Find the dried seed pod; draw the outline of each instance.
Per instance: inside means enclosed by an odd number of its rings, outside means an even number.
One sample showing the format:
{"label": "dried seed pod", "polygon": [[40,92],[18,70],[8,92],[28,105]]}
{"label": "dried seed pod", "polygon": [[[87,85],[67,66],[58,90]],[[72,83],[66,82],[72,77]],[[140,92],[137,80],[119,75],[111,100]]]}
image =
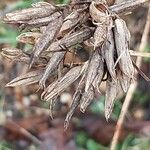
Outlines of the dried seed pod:
{"label": "dried seed pod", "polygon": [[107,0],[107,4],[110,6],[114,4],[116,0]]}
{"label": "dried seed pod", "polygon": [[114,82],[114,79],[113,81],[110,77],[106,82],[106,89],[105,104],[105,117],[108,122],[108,118],[109,119],[113,109],[116,97],[117,97],[118,90],[117,86],[117,82]]}
{"label": "dried seed pod", "polygon": [[97,72],[97,74],[92,84],[95,90],[96,89],[100,94],[99,87],[102,81],[104,74],[104,62],[102,58],[102,55],[99,60],[99,66]]}
{"label": "dried seed pod", "polygon": [[76,109],[80,103],[80,101],[84,88],[84,82],[83,81],[81,82],[80,83],[73,97],[72,103],[69,111],[67,114],[64,124],[64,128],[67,129],[69,125],[70,119],[71,121],[72,116],[74,113]]}
{"label": "dried seed pod", "polygon": [[34,62],[38,59],[40,54],[48,48],[51,43],[55,40],[60,29],[62,25],[63,19],[62,21],[62,17],[61,17],[56,20],[52,22],[47,26],[46,30],[40,38],[39,40],[35,45],[33,49],[33,55],[31,59],[31,62],[30,67],[32,66]]}
{"label": "dried seed pod", "polygon": [[84,113],[86,109],[90,104],[94,98],[94,93],[95,95],[93,87],[92,87],[88,89],[88,91],[83,93],[81,100],[80,111]]}
{"label": "dried seed pod", "polygon": [[14,87],[23,85],[23,86],[32,84],[38,82],[42,76],[44,70],[43,69],[39,69],[39,70],[29,72],[14,79],[5,86],[8,87]]}
{"label": "dried seed pod", "polygon": [[33,19],[38,18],[46,17],[50,15],[56,11],[56,8],[52,5],[48,5],[46,6],[29,8],[21,10],[6,14],[5,18],[4,19],[5,22],[16,23],[18,23],[18,21],[33,20],[31,19],[35,18]]}
{"label": "dried seed pod", "polygon": [[24,28],[26,28],[28,30],[34,28],[43,27],[41,26],[46,26],[53,21],[57,20],[60,16],[61,18],[61,14],[58,12],[53,13],[52,15],[42,18],[38,18],[27,21],[19,21],[18,23],[24,24]]}
{"label": "dried seed pod", "polygon": [[101,50],[103,54],[103,56],[105,60],[107,67],[108,70],[110,75],[115,82],[116,78],[116,74],[114,66],[115,64],[114,55],[115,57],[115,46],[113,34],[112,30],[109,30],[108,34],[107,35],[107,40],[104,44]]}
{"label": "dried seed pod", "polygon": [[101,3],[103,2],[98,2],[92,1],[90,5],[90,11],[89,9],[90,13],[91,17],[92,17],[93,21],[95,21],[100,24],[106,24],[106,23],[108,19],[108,14],[105,4]]}
{"label": "dried seed pod", "polygon": [[104,41],[105,41],[107,33],[107,26],[103,25],[105,26],[101,25],[99,25],[96,29],[94,33],[94,49],[96,49],[96,48],[101,46]]}
{"label": "dried seed pod", "polygon": [[88,92],[88,89],[91,87],[94,80],[98,73],[99,66],[102,65],[100,63],[101,57],[98,50],[94,50],[96,51],[94,52],[88,66],[85,79],[85,92]]}
{"label": "dried seed pod", "polygon": [[90,38],[93,32],[93,30],[89,28],[85,29],[84,29],[80,31],[78,31],[66,36],[63,38],[55,42],[53,42],[47,50],[46,52],[48,53],[49,52],[54,52],[63,51],[65,46],[65,48],[68,48],[77,44],[81,43],[86,40]]}
{"label": "dried seed pod", "polygon": [[47,88],[42,94],[42,99],[46,100],[46,101],[51,99],[52,98],[53,98],[58,94],[62,92],[76,80],[80,77],[85,69],[86,65],[86,64],[83,66],[78,66],[73,68],[67,72],[64,76],[53,83],[47,87]]}
{"label": "dried seed pod", "polygon": [[82,11],[82,14],[81,12],[80,14],[81,10],[77,10],[75,11],[74,11],[70,14],[64,19],[64,22],[60,30],[60,31],[59,35],[63,36],[64,35],[73,29],[83,18],[86,14],[86,13]]}
{"label": "dried seed pod", "polygon": [[50,8],[55,9],[55,7],[51,4],[47,2],[36,2],[38,3],[34,3],[33,2],[32,7],[47,7],[45,6],[50,7],[52,7]]}
{"label": "dried seed pod", "polygon": [[28,55],[24,54],[22,50],[14,48],[3,48],[1,54],[3,56],[13,61],[17,61],[22,62],[29,63],[30,59],[30,57]]}
{"label": "dried seed pod", "polygon": [[39,84],[40,88],[44,88],[43,87],[45,88],[45,83],[50,74],[56,69],[61,62],[64,57],[66,52],[58,52],[54,53],[50,59],[50,60],[47,65],[46,68],[46,69],[40,81],[39,80]]}
{"label": "dried seed pod", "polygon": [[37,32],[25,32],[27,33],[23,33],[16,38],[18,42],[29,44],[35,44],[37,42],[41,35],[41,33]]}
{"label": "dried seed pod", "polygon": [[127,92],[131,83],[131,78],[130,78],[121,72],[118,71],[118,79],[120,83],[121,87],[121,88],[125,94]]}
{"label": "dried seed pod", "polygon": [[129,33],[129,29],[128,31],[125,23],[124,20],[120,19],[116,19],[115,22],[115,26],[114,31],[116,47],[119,61],[119,66],[123,73],[130,78],[133,78],[134,73],[134,69],[131,58],[129,52],[129,40],[128,38],[130,37]]}

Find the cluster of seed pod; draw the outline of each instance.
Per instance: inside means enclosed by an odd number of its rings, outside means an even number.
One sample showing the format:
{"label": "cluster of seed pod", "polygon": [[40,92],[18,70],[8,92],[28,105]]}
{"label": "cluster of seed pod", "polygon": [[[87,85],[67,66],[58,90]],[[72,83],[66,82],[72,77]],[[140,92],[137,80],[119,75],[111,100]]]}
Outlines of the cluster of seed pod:
{"label": "cluster of seed pod", "polygon": [[[44,91],[40,97],[46,101],[50,101],[51,105],[52,106],[59,94],[63,92],[66,88],[72,84],[78,79],[78,85],[65,121],[65,126],[66,128],[76,108],[80,105],[80,109],[83,113],[94,98],[95,92],[100,92],[100,83],[106,82],[105,114],[107,120],[108,120],[113,108],[114,102],[121,87],[124,92],[126,93],[134,76],[134,69],[129,51],[130,33],[126,25],[125,21],[120,18],[117,14],[118,9],[117,5],[110,6],[114,4],[114,0],[104,1],[106,0],[72,0],[68,5],[54,5],[44,2],[40,2],[32,5],[32,8],[25,9],[6,14],[4,21],[11,24],[19,25],[22,30],[31,31],[24,33],[17,37],[17,40],[22,43],[33,45],[33,50],[28,53],[19,49],[3,48],[2,55],[10,59],[24,62],[29,65],[29,72],[16,78],[6,85],[12,87],[22,85],[28,85],[34,83],[39,82],[39,87],[43,89],[44,87]],[[70,64],[66,63],[64,59],[69,52],[73,53],[78,45],[88,49],[89,55],[89,59],[81,63],[77,64],[72,63]],[[50,77],[53,77],[54,81],[49,81]]]}

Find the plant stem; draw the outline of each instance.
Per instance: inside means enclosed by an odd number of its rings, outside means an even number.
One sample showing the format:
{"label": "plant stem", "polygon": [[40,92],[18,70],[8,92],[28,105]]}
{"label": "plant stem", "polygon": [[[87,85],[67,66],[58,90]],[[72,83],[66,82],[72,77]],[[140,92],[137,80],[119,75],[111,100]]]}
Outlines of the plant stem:
{"label": "plant stem", "polygon": [[[125,116],[127,112],[132,99],[134,93],[137,87],[138,83],[136,82],[135,82],[131,84],[127,94],[125,98],[125,100],[123,104],[121,112],[117,123],[114,135],[112,141],[110,150],[116,150],[116,148],[118,141],[121,131],[123,123],[125,119]],[[141,41],[140,47],[139,50],[140,52],[144,51],[144,49],[147,43],[150,27],[150,3],[149,5],[149,9],[147,18],[146,23],[143,34]],[[138,57],[136,63],[136,65],[140,68],[141,66],[142,58],[140,57]],[[141,1],[145,1],[143,0],[141,0]],[[138,1],[140,1],[138,0],[136,0]]]}

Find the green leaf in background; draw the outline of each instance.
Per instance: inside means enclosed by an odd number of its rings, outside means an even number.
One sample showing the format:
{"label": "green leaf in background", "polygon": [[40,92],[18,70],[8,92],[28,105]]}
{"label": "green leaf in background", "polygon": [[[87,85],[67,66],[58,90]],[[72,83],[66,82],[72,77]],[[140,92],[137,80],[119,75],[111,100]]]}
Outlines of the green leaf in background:
{"label": "green leaf in background", "polygon": [[5,141],[0,141],[0,150],[12,150],[12,148],[11,144]]}
{"label": "green leaf in background", "polygon": [[92,139],[89,139],[87,142],[87,150],[107,150],[109,149],[99,144]]}
{"label": "green leaf in background", "polygon": [[[0,21],[0,44],[9,44],[13,47],[15,47],[17,43],[16,38],[19,34],[18,29],[14,28],[13,27],[6,24]],[[7,6],[6,10],[5,8],[4,10],[4,14],[15,10],[26,8],[31,7],[31,4],[34,3],[41,1],[42,0],[21,0],[23,1],[19,1],[11,4],[12,5]]]}
{"label": "green leaf in background", "polygon": [[88,138],[87,134],[84,132],[77,132],[75,139],[76,140],[76,144],[81,147],[85,147],[86,145],[86,141],[87,143]]}
{"label": "green leaf in background", "polygon": [[13,46],[14,47],[15,47],[17,42],[16,43],[16,38],[18,35],[17,29],[16,31],[14,28],[12,28],[5,24],[1,22],[0,23],[0,44],[9,44]]}

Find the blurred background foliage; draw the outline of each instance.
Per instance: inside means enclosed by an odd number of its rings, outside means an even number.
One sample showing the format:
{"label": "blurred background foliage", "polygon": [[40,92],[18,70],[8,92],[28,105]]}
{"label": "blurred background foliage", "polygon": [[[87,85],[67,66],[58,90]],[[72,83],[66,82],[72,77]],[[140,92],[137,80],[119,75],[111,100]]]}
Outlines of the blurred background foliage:
{"label": "blurred background foliage", "polygon": [[[134,120],[139,120],[137,121],[143,122],[148,121],[147,124],[142,124],[138,127],[141,128],[148,134],[137,133],[136,135],[136,131],[128,131],[127,134],[120,143],[117,150],[150,150],[150,136],[147,135],[150,133],[150,122],[149,124],[150,116],[150,103],[149,105],[150,97],[150,88],[149,84],[145,82],[142,78],[139,77],[139,81],[140,85],[134,95],[130,110],[127,115],[127,119],[134,125]],[[76,150],[109,150],[109,144],[103,144],[98,140],[92,136],[84,129],[80,130],[76,129],[72,132],[74,133],[72,138],[76,146]],[[5,46],[16,47],[17,45],[16,37],[20,34],[19,30],[15,27],[4,24],[2,20],[0,22],[0,49]],[[12,106],[15,103],[12,101],[10,102],[5,96],[5,91],[7,94],[12,91],[6,92],[5,89],[1,86],[0,95],[1,96],[0,103],[0,124],[1,128],[0,129],[0,133],[3,133],[3,126],[7,120],[13,114],[11,114],[14,110]],[[0,137],[0,150],[18,150],[21,146],[21,149],[30,150],[34,150],[41,149],[35,144],[31,142],[26,141],[20,139],[12,142],[5,137],[2,137],[3,134]],[[41,0],[6,0],[4,1],[0,0],[0,16],[2,17],[5,13],[13,11],[19,9],[30,7],[32,3],[38,2]],[[99,99],[92,103],[88,111],[93,114],[101,116],[97,117],[100,119],[104,114],[104,98],[102,95]],[[124,96],[122,96],[116,101],[115,108],[112,115],[112,120],[116,121],[119,115],[123,102]],[[150,74],[150,64],[149,66],[150,59],[144,57],[143,66],[143,70],[146,74]],[[23,111],[21,109],[16,111],[20,116],[24,116],[24,117],[28,116],[28,109]],[[139,22],[143,22],[146,17],[146,8],[144,6],[141,10],[144,17],[139,19]],[[134,17],[135,22],[138,16],[138,13],[133,13],[133,15],[127,20],[130,25],[131,22]],[[42,102],[41,103],[39,99],[38,106],[48,109],[48,104]],[[58,0],[54,2],[63,4],[68,2],[68,0]],[[104,126],[102,130],[104,130],[105,134],[109,134],[105,129],[105,125],[110,123],[105,121]],[[146,52],[150,52],[150,44],[145,49]],[[141,37],[142,29],[136,33]],[[89,125],[89,128],[95,128],[93,123]],[[133,49],[139,45],[139,43],[136,45],[132,45]],[[0,62],[2,64],[0,70],[4,67],[2,60]],[[130,27],[131,33],[135,30],[133,29]],[[136,38],[133,33],[131,38]],[[80,122],[76,124],[80,127]],[[60,118],[64,120],[64,116]],[[89,116],[85,114],[86,118]],[[17,143],[18,140],[21,143]],[[24,99],[29,97],[26,96]],[[1,70],[1,75],[3,72]],[[7,101],[8,102],[4,102],[4,100]],[[92,130],[88,129],[89,130],[92,132]],[[80,121],[82,122],[82,118]],[[126,128],[125,130],[124,132],[126,132]],[[137,41],[140,42],[140,40]],[[30,124],[30,122],[27,123]]]}

